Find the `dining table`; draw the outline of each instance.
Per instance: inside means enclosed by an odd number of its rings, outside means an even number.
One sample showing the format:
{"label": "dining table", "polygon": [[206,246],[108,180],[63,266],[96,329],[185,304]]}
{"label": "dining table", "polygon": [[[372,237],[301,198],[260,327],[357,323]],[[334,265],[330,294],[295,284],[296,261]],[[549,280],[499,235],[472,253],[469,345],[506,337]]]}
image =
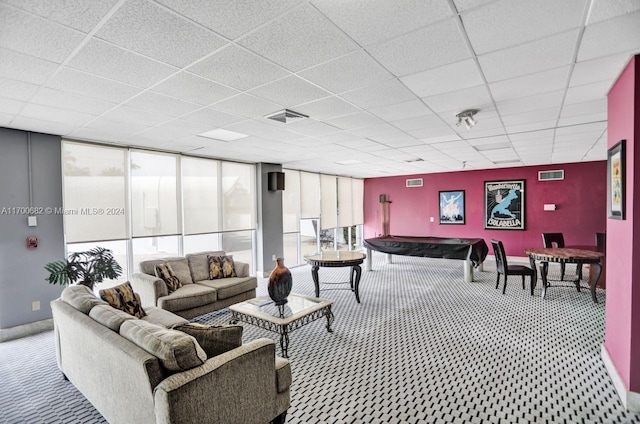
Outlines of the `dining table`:
{"label": "dining table", "polygon": [[[589,279],[589,289],[594,303],[598,303],[596,292],[596,287],[602,271],[602,260],[606,254],[597,250],[595,246],[574,246],[559,248],[555,247],[549,248],[529,248],[524,251],[528,255],[534,274],[532,284],[536,285],[537,279],[537,272],[536,261],[540,262],[540,275],[542,282],[542,298],[546,298],[547,290],[550,286],[548,278],[548,268],[549,262],[560,263],[587,264],[590,266]],[[580,292],[581,286],[581,281],[578,275],[574,281],[575,288]]]}

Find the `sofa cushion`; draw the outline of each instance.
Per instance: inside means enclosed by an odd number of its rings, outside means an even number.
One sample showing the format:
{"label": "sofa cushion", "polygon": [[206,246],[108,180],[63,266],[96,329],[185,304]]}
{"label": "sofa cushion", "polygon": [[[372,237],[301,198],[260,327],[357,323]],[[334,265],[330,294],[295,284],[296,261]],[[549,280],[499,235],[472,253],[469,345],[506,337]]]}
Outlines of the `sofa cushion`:
{"label": "sofa cushion", "polygon": [[165,328],[161,326],[141,320],[130,320],[123,323],[120,330],[120,334],[124,337],[159,359],[164,367],[172,371],[184,371],[202,365],[207,359],[206,354],[198,344],[194,338],[180,331]]}
{"label": "sofa cushion", "polygon": [[242,337],[243,327],[238,325],[222,326],[212,326],[193,323],[175,325],[173,329],[181,331],[189,335],[193,336],[206,353],[208,358],[219,355],[242,345]]}
{"label": "sofa cushion", "polygon": [[107,327],[116,332],[119,332],[121,326],[125,321],[135,319],[135,317],[119,309],[114,308],[108,305],[95,305],[89,313],[89,316],[99,323]]}
{"label": "sofa cushion", "polygon": [[160,278],[164,281],[167,287],[168,292],[171,293],[182,287],[182,283],[176,275],[171,265],[167,263],[163,263],[155,265],[155,275]]}
{"label": "sofa cushion", "polygon": [[225,251],[209,251],[205,252],[201,252],[189,254],[186,255],[191,273],[193,282],[194,281],[206,280],[209,279],[209,265],[208,261],[207,256],[221,256],[225,255]]}
{"label": "sofa cushion", "polygon": [[177,291],[165,296],[158,298],[157,307],[171,311],[180,311],[195,308],[213,303],[218,299],[215,289],[207,286],[196,284],[190,284],[182,287]]}
{"label": "sofa cushion", "polygon": [[141,318],[145,316],[145,312],[142,306],[139,298],[134,292],[129,282],[128,281],[112,288],[100,290],[100,297],[109,303],[114,308],[122,310],[127,313],[136,317],[137,318]]}
{"label": "sofa cushion", "polygon": [[150,306],[145,308],[146,316],[141,319],[154,324],[160,325],[166,328],[171,328],[176,325],[187,323],[189,321],[169,311],[154,306]]}
{"label": "sofa cushion", "polygon": [[257,286],[257,279],[254,277],[233,277],[229,278],[225,278],[213,280],[208,280],[196,281],[197,285],[207,286],[216,290],[218,299],[220,300],[229,298],[242,293],[255,289]]}
{"label": "sofa cushion", "polygon": [[108,305],[108,303],[101,299],[95,296],[91,290],[87,286],[79,284],[74,285],[70,285],[63,290],[61,294],[61,300],[72,306],[79,311],[88,314],[93,307],[97,305]]}
{"label": "sofa cushion", "polygon": [[210,268],[210,279],[235,277],[237,276],[232,255],[214,256],[208,256],[208,260]]}
{"label": "sofa cushion", "polygon": [[167,259],[166,263],[170,265],[174,271],[175,275],[177,276],[180,281],[182,285],[189,284],[193,283],[188,261],[185,257],[180,259],[173,259],[171,260]]}

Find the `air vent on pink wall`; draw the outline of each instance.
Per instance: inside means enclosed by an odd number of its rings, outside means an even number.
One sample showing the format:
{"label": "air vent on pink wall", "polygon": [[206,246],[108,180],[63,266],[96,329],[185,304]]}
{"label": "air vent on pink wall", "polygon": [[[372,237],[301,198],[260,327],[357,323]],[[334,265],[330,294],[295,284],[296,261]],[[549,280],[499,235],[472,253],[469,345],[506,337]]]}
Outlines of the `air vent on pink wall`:
{"label": "air vent on pink wall", "polygon": [[414,179],[407,179],[406,182],[406,187],[422,187],[423,185],[423,179],[421,178],[418,178]]}
{"label": "air vent on pink wall", "polygon": [[562,180],[564,180],[564,170],[552,170],[548,171],[539,171],[538,174],[538,180],[541,181]]}

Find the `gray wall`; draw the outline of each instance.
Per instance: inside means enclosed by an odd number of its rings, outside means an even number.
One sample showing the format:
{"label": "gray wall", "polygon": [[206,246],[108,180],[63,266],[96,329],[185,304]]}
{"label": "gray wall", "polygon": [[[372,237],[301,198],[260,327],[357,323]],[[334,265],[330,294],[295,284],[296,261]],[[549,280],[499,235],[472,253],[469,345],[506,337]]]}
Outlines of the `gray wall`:
{"label": "gray wall", "polygon": [[267,277],[276,265],[275,261],[272,258],[274,254],[277,257],[283,257],[283,222],[282,191],[268,191],[268,172],[282,172],[282,165],[276,164],[259,163],[257,166],[256,176],[257,184],[258,224],[257,239],[257,275]]}
{"label": "gray wall", "polygon": [[[29,207],[28,136],[27,132],[0,128],[0,329],[3,329],[51,318],[50,301],[58,297],[62,287],[49,285],[45,280],[47,274],[43,267],[46,263],[64,258],[65,252],[62,215],[46,214],[37,215],[37,227],[28,227],[26,214],[15,214],[8,208]],[[31,142],[33,206],[37,208],[62,208],[61,140],[59,136],[31,133]],[[30,250],[26,248],[26,239],[30,236],[37,236],[40,244],[37,249]],[[32,311],[32,301],[40,301],[40,311]]]}

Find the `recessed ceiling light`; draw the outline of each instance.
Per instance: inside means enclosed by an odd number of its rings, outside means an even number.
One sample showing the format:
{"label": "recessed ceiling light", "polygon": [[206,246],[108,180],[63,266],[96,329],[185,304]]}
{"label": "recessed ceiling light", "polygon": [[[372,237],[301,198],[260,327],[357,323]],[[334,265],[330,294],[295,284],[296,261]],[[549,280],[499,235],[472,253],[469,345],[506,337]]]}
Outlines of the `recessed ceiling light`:
{"label": "recessed ceiling light", "polygon": [[501,142],[497,143],[492,143],[473,146],[478,151],[498,150],[503,149],[510,149],[512,145],[508,142]]}
{"label": "recessed ceiling light", "polygon": [[517,164],[521,164],[521,161],[519,160],[501,160],[497,161],[493,161],[493,163],[497,165],[512,164],[516,165]]}
{"label": "recessed ceiling light", "polygon": [[210,131],[198,135],[198,136],[208,138],[225,141],[232,141],[243,138],[248,137],[248,135],[227,130],[221,129],[218,129]]}
{"label": "recessed ceiling light", "polygon": [[334,162],[341,165],[350,165],[354,164],[361,163],[361,162],[357,160],[350,159],[348,160],[338,161]]}

